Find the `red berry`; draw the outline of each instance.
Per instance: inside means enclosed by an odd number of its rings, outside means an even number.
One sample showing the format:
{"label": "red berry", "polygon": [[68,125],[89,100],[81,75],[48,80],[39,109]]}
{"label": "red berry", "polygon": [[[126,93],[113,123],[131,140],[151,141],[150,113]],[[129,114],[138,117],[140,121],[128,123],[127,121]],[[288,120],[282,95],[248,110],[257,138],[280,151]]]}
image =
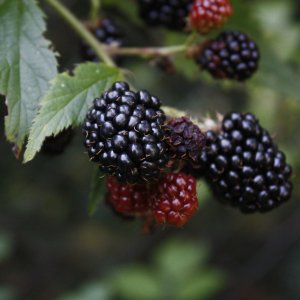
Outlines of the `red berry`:
{"label": "red berry", "polygon": [[116,212],[127,215],[131,216],[142,215],[146,214],[149,210],[149,195],[148,190],[146,185],[135,185],[120,183],[115,177],[111,176],[107,178],[107,184],[108,196],[107,201],[112,205]]}
{"label": "red berry", "polygon": [[222,26],[232,14],[232,8],[229,0],[195,0],[189,15],[191,26],[201,33],[207,33]]}
{"label": "red berry", "polygon": [[157,193],[152,197],[152,207],[153,215],[155,219],[158,223],[165,223],[179,227],[184,225],[188,221],[198,208],[198,202],[196,192],[196,181],[194,177],[187,175],[183,173],[171,173],[167,174],[159,184]]}

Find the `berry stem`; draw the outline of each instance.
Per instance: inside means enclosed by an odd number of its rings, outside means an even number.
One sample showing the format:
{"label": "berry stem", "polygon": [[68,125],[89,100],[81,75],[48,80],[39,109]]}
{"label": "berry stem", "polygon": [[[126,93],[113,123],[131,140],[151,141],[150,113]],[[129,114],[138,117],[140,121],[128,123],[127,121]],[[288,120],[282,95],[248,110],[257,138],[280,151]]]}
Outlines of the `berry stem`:
{"label": "berry stem", "polygon": [[[223,115],[217,114],[217,120],[215,120],[208,116],[204,118],[201,118],[201,122],[198,118],[190,117],[189,115],[190,120],[196,125],[204,132],[210,130],[218,131],[220,127],[221,120],[223,119]],[[188,116],[188,113],[184,111],[171,107],[167,106],[162,106],[161,108],[165,113],[168,116],[172,118],[179,118],[184,116]]]}
{"label": "berry stem", "polygon": [[106,64],[110,66],[115,66],[114,62],[105,50],[104,46],[92,35],[78,19],[75,15],[71,12],[62,4],[59,1],[55,0],[46,0],[46,1],[64,20],[76,31],[79,36],[84,39],[87,44],[92,47],[95,52],[100,59]]}
{"label": "berry stem", "polygon": [[130,48],[120,47],[122,48],[111,46],[107,46],[105,47],[106,51],[112,55],[120,55],[135,56],[139,56],[145,58],[153,57],[158,56],[164,56],[178,53],[185,52],[187,49],[187,45],[183,44],[185,45],[180,45],[165,47],[150,47],[138,48],[134,47]]}
{"label": "berry stem", "polygon": [[101,0],[90,0],[90,19],[92,22],[96,22],[98,19],[99,12],[101,7]]}

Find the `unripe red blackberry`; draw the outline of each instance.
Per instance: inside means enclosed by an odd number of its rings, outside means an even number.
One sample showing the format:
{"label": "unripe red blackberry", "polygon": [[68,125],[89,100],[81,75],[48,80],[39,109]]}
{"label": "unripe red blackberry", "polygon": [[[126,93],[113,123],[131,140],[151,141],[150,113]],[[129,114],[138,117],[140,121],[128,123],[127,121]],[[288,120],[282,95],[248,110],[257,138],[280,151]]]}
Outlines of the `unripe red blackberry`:
{"label": "unripe red blackberry", "polygon": [[209,72],[214,77],[220,79],[231,79],[241,81],[248,79],[253,76],[258,67],[260,56],[258,45],[245,34],[237,31],[224,31],[215,39],[207,41],[195,56],[196,63],[203,69]]}
{"label": "unripe red blackberry", "polygon": [[189,17],[190,18],[191,26],[201,33],[207,33],[211,31],[219,28],[224,25],[227,20],[232,14],[232,8],[229,0],[195,0],[191,9]]}
{"label": "unripe red blackberry", "polygon": [[139,10],[141,18],[150,26],[163,26],[169,29],[174,30],[182,30],[186,27],[187,23],[187,17],[191,8],[193,0],[138,0]]}
{"label": "unripe red blackberry", "polygon": [[238,207],[241,211],[250,213],[258,211],[263,212],[269,211],[285,202],[290,198],[292,190],[292,185],[290,178],[292,171],[291,167],[286,162],[285,156],[276,146],[267,130],[263,129],[254,115],[249,113],[245,114],[233,112],[225,116],[222,123],[222,129],[219,133],[211,132],[207,132],[207,149],[200,154],[199,159],[205,168],[206,177],[214,192],[223,203]]}
{"label": "unripe red blackberry", "polygon": [[166,118],[164,113],[160,108],[160,100],[145,90],[135,92],[130,90],[127,82],[115,82],[111,89],[103,93],[101,97],[94,100],[94,103],[87,115],[83,130],[85,137],[85,146],[91,160],[99,164],[102,171],[107,174],[115,176],[119,181],[129,183],[142,183],[157,180],[160,175],[161,170],[165,167],[169,159],[167,145],[164,140],[165,136],[163,128]]}
{"label": "unripe red blackberry", "polygon": [[58,155],[63,153],[68,145],[69,145],[73,138],[74,134],[73,130],[70,128],[68,128],[59,133],[58,135],[54,136],[47,137],[43,143],[42,147],[41,152],[48,155]]}
{"label": "unripe red blackberry", "polygon": [[120,183],[114,176],[109,176],[106,183],[107,185],[107,200],[113,207],[116,212],[128,216],[138,216],[145,215],[150,209],[150,203],[148,189],[146,185],[135,185]]}
{"label": "unripe red blackberry", "polygon": [[196,189],[196,180],[191,176],[187,175],[183,173],[170,173],[165,176],[158,186],[158,189],[156,193],[152,198],[152,209],[153,215],[155,219],[158,223],[172,225],[180,227],[187,223],[187,222],[196,211],[198,207],[198,203]]}
{"label": "unripe red blackberry", "polygon": [[205,146],[205,134],[201,132],[198,126],[193,123],[188,117],[182,117],[169,120],[166,127],[166,141],[169,145],[173,156],[178,159],[182,159],[193,162],[197,160],[198,155]]}
{"label": "unripe red blackberry", "polygon": [[[121,31],[117,26],[111,19],[107,18],[102,18],[97,25],[88,25],[89,31],[102,43],[108,45],[114,45],[120,47],[124,45],[124,37]],[[99,59],[92,48],[88,45],[86,43],[82,43],[81,48],[81,53],[82,59],[89,61],[98,61]]]}

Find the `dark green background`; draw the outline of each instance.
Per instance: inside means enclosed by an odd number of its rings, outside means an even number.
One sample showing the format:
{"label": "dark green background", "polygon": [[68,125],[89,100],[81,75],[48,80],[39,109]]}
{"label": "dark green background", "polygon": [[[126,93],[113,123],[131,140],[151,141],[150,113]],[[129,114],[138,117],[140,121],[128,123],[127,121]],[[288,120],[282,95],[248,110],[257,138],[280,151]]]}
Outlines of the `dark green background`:
{"label": "dark green background", "polygon": [[[234,0],[235,14],[226,27],[245,31],[256,39],[262,50],[261,68],[256,76],[247,83],[219,83],[200,73],[192,62],[187,62],[182,56],[177,62],[179,74],[169,75],[149,65],[146,61],[132,58],[124,60],[123,66],[132,72],[131,79],[138,88],[146,88],[159,97],[165,104],[191,111],[198,115],[213,114],[217,111],[223,113],[233,110],[250,111],[257,114],[263,126],[267,127],[285,152],[294,169],[293,183],[295,188],[291,201],[271,213],[246,216],[231,208],[221,206],[202,185],[199,192],[200,207],[193,219],[182,229],[163,228],[150,235],[142,235],[140,222],[119,220],[103,203],[95,216],[91,219],[86,212],[92,166],[83,152],[82,137],[79,128],[71,145],[62,156],[52,157],[39,154],[34,161],[26,165],[15,160],[3,133],[4,101],[1,101],[0,178],[0,300],[19,299],[150,299],[150,293],[138,294],[151,287],[150,280],[155,280],[164,268],[164,263],[155,264],[155,255],[168,251],[163,260],[170,257],[169,266],[173,266],[180,273],[189,257],[184,250],[176,256],[176,245],[185,244],[199,253],[204,249],[208,252],[204,267],[195,259],[194,267],[196,273],[188,272],[179,281],[185,287],[200,271],[205,275],[207,269],[218,270],[216,275],[212,276],[211,282],[219,282],[206,296],[199,291],[190,292],[190,296],[182,299],[244,299],[259,300],[300,299],[300,250],[299,155],[300,137],[299,133],[300,99],[300,1],[253,0]],[[131,46],[174,44],[184,41],[185,35],[170,33],[164,30],[148,30],[136,16],[134,1],[104,1],[106,14],[115,18],[127,35],[127,43]],[[52,40],[55,48],[61,55],[59,59],[61,71],[68,70],[81,61],[79,54],[79,40],[63,21],[55,15],[49,8],[45,6],[49,27],[48,38]],[[83,20],[88,14],[88,1],[69,1],[63,2]],[[173,299],[171,288],[177,281],[171,277],[160,288],[160,299]],[[138,284],[130,281],[131,272],[138,263],[137,277],[143,278],[143,272],[148,272],[149,280]],[[119,274],[127,280],[122,288],[114,283]],[[164,251],[170,241],[173,246]],[[222,274],[223,279],[219,280],[218,274]]]}

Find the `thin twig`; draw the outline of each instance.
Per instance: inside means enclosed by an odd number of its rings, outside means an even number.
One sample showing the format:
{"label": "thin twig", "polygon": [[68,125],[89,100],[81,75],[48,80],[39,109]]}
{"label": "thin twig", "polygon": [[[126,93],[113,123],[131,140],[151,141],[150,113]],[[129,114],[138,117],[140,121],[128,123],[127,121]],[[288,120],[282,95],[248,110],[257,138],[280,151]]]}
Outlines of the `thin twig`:
{"label": "thin twig", "polygon": [[93,49],[98,57],[105,63],[110,66],[115,66],[115,64],[109,55],[105,50],[103,45],[93,36],[77,18],[73,13],[68,10],[65,6],[58,1],[56,0],[46,0],[47,3],[54,8],[57,13],[80,35],[88,45],[90,45]]}

